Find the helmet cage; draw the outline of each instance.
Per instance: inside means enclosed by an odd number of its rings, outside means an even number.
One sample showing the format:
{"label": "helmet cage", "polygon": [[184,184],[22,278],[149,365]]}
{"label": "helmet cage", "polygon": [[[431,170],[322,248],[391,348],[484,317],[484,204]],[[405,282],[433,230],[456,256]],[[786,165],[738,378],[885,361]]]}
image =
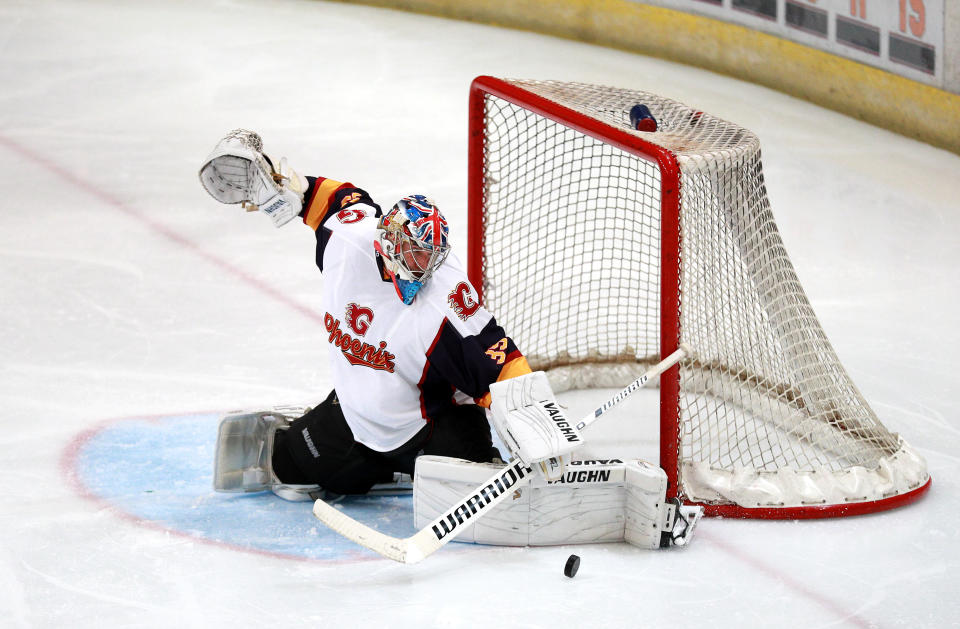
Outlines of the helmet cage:
{"label": "helmet cage", "polygon": [[[384,258],[388,270],[395,274],[404,303],[410,303],[417,291],[444,262],[450,251],[447,223],[437,207],[424,195],[411,195],[400,200],[378,223],[378,250]],[[407,286],[404,290],[400,282]]]}
{"label": "helmet cage", "polygon": [[[394,244],[394,252],[398,275],[407,280],[424,283],[444,262],[449,252],[449,246],[435,246],[424,243],[413,237],[402,234],[393,234]],[[387,237],[391,238],[389,232]]]}

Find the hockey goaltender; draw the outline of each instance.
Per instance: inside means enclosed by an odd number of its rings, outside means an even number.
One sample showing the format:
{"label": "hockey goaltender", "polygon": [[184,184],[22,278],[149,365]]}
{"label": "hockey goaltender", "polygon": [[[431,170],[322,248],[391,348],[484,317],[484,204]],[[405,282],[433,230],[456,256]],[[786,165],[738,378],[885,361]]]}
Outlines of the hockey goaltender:
{"label": "hockey goaltender", "polygon": [[225,135],[199,170],[201,183],[214,200],[265,213],[278,228],[298,218],[316,233],[316,263],[323,275],[321,302],[334,390],[313,409],[286,407],[229,414],[220,422],[215,459],[215,490],[231,492],[273,491],[285,499],[328,500],[413,478],[415,521],[421,528],[506,465],[492,442],[488,413],[512,460],[536,470],[528,486],[515,489],[513,498],[496,505],[482,520],[468,508],[450,513],[448,528],[462,540],[489,544],[532,545],[625,541],[653,549],[688,542],[702,510],[665,500],[666,476],[659,467],[640,461],[572,461],[569,456],[582,442],[582,434],[563,416],[544,373],[532,371],[512,339],[480,303],[460,260],[450,251],[448,223],[435,203],[422,193],[404,196],[385,213],[362,188],[324,177],[305,177],[264,154],[260,135],[240,128]]}

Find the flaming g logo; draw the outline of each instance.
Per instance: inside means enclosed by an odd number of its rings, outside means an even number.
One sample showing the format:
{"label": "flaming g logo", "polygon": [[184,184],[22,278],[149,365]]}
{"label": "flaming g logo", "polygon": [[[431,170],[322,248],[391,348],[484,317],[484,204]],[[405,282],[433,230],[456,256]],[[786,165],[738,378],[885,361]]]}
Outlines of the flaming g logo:
{"label": "flaming g logo", "polygon": [[469,285],[465,282],[460,282],[448,296],[448,303],[460,319],[465,321],[471,316],[476,313],[480,306],[478,302],[473,299]]}
{"label": "flaming g logo", "polygon": [[374,314],[371,308],[360,306],[354,302],[347,305],[345,318],[347,326],[359,336],[364,336],[373,320]]}

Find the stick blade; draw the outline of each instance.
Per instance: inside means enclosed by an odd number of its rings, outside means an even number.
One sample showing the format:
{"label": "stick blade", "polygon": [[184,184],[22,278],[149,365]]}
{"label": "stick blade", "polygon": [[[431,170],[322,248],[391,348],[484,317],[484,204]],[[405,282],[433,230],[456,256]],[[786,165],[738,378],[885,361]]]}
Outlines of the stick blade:
{"label": "stick blade", "polygon": [[379,532],[351,518],[338,509],[321,500],[316,500],[312,511],[316,517],[331,529],[343,536],[385,557],[401,563],[415,563],[423,559],[423,554],[411,548],[410,539],[398,539]]}

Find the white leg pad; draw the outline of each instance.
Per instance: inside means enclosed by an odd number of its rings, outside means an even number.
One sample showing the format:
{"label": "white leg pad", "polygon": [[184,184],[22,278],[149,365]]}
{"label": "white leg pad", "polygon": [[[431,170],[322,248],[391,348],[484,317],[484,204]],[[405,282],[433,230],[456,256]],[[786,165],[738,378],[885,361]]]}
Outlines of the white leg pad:
{"label": "white leg pad", "polygon": [[[609,542],[622,541],[624,528],[624,465],[618,460],[605,461],[571,461],[561,479],[551,482],[538,476],[529,484],[513,491],[513,495],[484,517],[463,530],[457,537],[457,541],[498,545],[533,546]],[[422,456],[417,459],[414,481],[414,510],[415,526],[421,529],[503,465],[477,463],[444,457]]]}
{"label": "white leg pad", "polygon": [[[514,490],[512,495],[483,518],[472,523],[457,536],[456,541],[509,546],[541,546],[625,541],[636,546],[652,549],[688,543],[702,511],[701,507],[681,507],[674,501],[665,500],[667,481],[665,472],[657,466],[643,461],[622,462],[616,459],[604,461],[571,461],[560,480],[550,481],[538,476],[529,484]],[[437,456],[420,456],[417,461],[414,479],[414,512],[415,528],[422,529],[502,466]]]}
{"label": "white leg pad", "polygon": [[665,472],[659,467],[643,461],[628,461],[625,465],[626,502],[625,507],[626,524],[624,534],[624,541],[639,547],[653,549],[686,545],[692,538],[694,530],[702,515],[704,508],[697,506],[684,506],[678,500],[666,500],[667,479]]}
{"label": "white leg pad", "polygon": [[639,547],[654,549],[661,546],[662,534],[667,525],[672,523],[674,505],[668,505],[665,500],[667,481],[665,472],[660,468],[642,461],[631,461],[626,464],[627,493],[625,508],[626,521],[624,541]]}
{"label": "white leg pad", "polygon": [[273,471],[271,463],[274,438],[276,430],[285,428],[295,419],[307,412],[309,408],[284,406],[268,410],[257,410],[237,412],[224,416],[219,424],[214,466],[214,490],[224,492],[258,492],[277,488],[294,487],[280,484]]}

